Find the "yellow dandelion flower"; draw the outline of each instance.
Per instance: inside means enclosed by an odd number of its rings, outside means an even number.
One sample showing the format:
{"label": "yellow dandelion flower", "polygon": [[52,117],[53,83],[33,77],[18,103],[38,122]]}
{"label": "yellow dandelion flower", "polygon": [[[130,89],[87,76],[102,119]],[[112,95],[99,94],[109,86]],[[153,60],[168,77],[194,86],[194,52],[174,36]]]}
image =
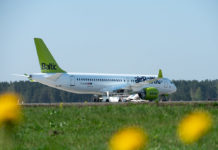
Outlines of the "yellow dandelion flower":
{"label": "yellow dandelion flower", "polygon": [[21,114],[20,105],[19,107],[18,102],[19,98],[17,94],[11,93],[7,93],[0,95],[0,126],[4,125],[2,124],[13,123],[11,124],[17,123],[20,119]]}
{"label": "yellow dandelion flower", "polygon": [[198,140],[204,135],[208,132],[212,125],[212,119],[209,113],[204,111],[195,111],[188,115],[183,118],[179,124],[177,130],[178,136],[182,142],[186,144],[190,144]]}
{"label": "yellow dandelion flower", "polygon": [[109,144],[110,148],[110,150],[138,150],[145,146],[147,143],[147,136],[145,132],[140,128],[136,127],[129,127],[121,130],[114,134],[111,139]]}
{"label": "yellow dandelion flower", "polygon": [[62,110],[63,106],[63,102],[62,101],[59,105],[59,106]]}

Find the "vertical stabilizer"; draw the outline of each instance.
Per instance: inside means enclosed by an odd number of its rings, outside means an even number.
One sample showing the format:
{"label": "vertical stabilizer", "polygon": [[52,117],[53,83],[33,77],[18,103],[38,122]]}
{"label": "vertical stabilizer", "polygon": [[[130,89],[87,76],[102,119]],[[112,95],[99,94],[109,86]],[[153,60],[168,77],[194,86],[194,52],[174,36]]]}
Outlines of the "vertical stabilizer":
{"label": "vertical stabilizer", "polygon": [[65,73],[65,71],[60,68],[58,64],[57,64],[55,60],[46,46],[42,39],[38,38],[34,38],[34,40],[37,52],[38,57],[41,70],[42,73]]}

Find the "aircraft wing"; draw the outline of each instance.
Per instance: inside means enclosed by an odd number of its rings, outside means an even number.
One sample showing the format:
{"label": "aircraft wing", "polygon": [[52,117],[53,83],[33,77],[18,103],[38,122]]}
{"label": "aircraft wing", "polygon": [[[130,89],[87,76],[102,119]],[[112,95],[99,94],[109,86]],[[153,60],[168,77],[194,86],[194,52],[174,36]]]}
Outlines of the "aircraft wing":
{"label": "aircraft wing", "polygon": [[125,90],[126,85],[121,85],[119,86],[113,86],[106,88],[102,89],[101,92],[116,92],[120,90]]}

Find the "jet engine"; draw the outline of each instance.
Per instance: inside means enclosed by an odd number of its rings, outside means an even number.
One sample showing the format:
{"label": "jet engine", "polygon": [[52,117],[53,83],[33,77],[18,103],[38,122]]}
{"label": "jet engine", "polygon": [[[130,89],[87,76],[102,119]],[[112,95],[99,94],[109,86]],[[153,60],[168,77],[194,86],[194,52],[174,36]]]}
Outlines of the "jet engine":
{"label": "jet engine", "polygon": [[157,90],[155,87],[149,87],[147,88],[141,89],[143,90],[139,93],[138,94],[141,99],[146,100],[154,100],[158,98],[159,94],[158,88]]}

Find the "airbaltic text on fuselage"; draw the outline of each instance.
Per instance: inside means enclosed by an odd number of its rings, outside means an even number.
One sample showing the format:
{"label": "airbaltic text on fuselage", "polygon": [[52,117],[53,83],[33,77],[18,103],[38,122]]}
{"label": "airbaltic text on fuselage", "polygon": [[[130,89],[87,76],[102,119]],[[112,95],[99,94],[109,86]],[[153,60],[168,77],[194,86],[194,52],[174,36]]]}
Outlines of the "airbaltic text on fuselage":
{"label": "airbaltic text on fuselage", "polygon": [[135,76],[135,81],[136,83],[143,82],[143,81],[155,79],[155,77],[151,77],[141,76],[137,76],[136,78]]}
{"label": "airbaltic text on fuselage", "polygon": [[47,64],[46,63],[42,63],[41,65],[41,69],[44,70],[56,70],[57,68],[56,69],[57,66],[56,65],[51,63]]}

